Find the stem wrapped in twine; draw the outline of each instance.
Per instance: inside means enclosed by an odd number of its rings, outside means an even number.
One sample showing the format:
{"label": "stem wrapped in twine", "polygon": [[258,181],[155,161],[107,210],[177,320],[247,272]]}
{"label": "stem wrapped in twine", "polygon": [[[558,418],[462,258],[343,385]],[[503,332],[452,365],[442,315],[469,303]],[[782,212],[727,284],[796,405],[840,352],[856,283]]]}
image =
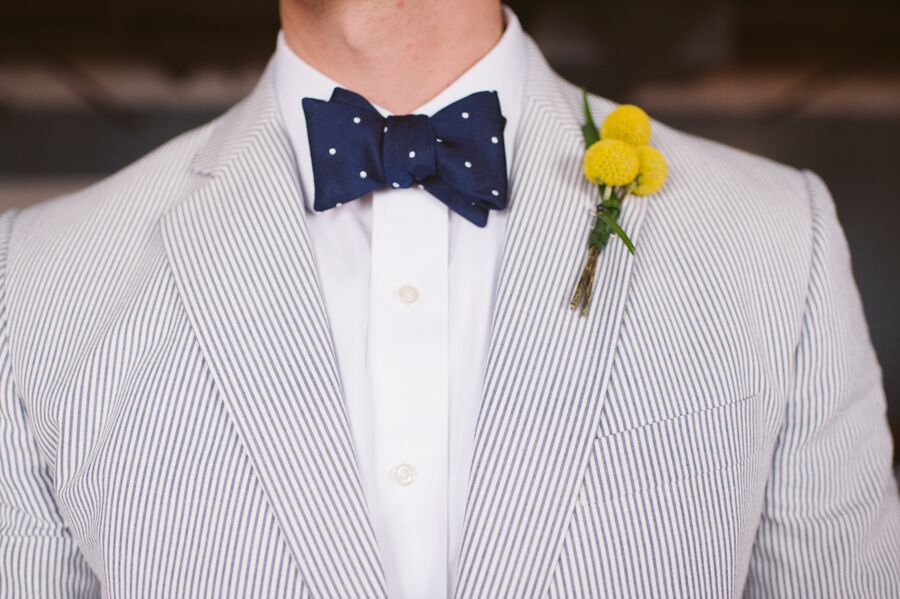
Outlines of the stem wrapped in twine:
{"label": "stem wrapped in twine", "polygon": [[594,222],[588,238],[588,253],[585,264],[581,272],[569,305],[570,309],[575,310],[581,305],[581,316],[586,317],[588,313],[594,284],[598,258],[601,252],[613,234],[619,237],[633,256],[635,252],[634,245],[617,221],[622,200],[633,188],[633,184],[626,188],[616,189],[610,186],[600,186],[601,200],[597,205],[594,215]]}
{"label": "stem wrapped in twine", "polygon": [[588,313],[593,288],[597,262],[600,252],[600,248],[592,244],[588,249],[587,259],[579,277],[577,284],[569,305],[571,310],[576,310],[581,305],[580,315],[585,318]]}

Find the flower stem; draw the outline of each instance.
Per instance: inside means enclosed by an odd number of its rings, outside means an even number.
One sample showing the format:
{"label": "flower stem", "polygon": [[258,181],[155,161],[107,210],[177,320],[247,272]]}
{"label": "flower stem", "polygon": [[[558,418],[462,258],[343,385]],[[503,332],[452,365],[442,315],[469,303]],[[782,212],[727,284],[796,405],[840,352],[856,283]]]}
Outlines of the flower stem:
{"label": "flower stem", "polygon": [[600,253],[607,244],[612,235],[618,236],[631,254],[635,253],[634,245],[618,223],[621,204],[628,192],[628,188],[616,188],[606,185],[599,185],[600,200],[596,206],[593,225],[588,238],[588,254],[584,266],[581,271],[569,304],[571,310],[581,308],[580,313],[582,317],[587,316],[593,291],[597,264]]}
{"label": "flower stem", "polygon": [[587,316],[590,303],[596,270],[596,266],[600,251],[600,247],[591,244],[588,249],[588,255],[584,266],[581,272],[574,292],[569,305],[570,310],[576,310],[581,305],[580,315],[583,317]]}

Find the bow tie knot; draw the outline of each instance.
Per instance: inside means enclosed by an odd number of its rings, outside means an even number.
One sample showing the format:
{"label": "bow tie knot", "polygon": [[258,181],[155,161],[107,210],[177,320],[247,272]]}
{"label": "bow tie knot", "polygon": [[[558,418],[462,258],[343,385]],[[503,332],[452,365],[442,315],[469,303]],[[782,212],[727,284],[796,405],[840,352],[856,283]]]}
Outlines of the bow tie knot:
{"label": "bow tie knot", "polygon": [[383,116],[363,97],[344,89],[336,88],[329,102],[304,97],[303,107],[306,118],[315,188],[314,210],[325,211],[384,187],[405,188],[417,184],[468,220],[479,226],[486,226],[489,211],[505,209],[507,197],[506,161],[502,134],[505,124],[495,92],[478,92],[453,103],[431,116],[419,115]]}
{"label": "bow tie knot", "polygon": [[437,174],[437,139],[429,118],[423,115],[388,116],[383,133],[382,152],[385,180],[390,182],[393,188],[406,188]]}

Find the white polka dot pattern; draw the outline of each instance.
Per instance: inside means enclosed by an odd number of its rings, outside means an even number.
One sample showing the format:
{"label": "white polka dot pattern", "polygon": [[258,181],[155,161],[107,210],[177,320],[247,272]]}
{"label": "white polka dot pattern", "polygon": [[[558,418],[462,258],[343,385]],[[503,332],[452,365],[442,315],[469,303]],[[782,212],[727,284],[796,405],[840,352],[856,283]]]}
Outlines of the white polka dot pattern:
{"label": "white polka dot pattern", "polygon": [[[306,97],[302,101],[309,143],[315,189],[313,206],[316,211],[329,210],[380,189],[403,189],[426,182],[428,192],[477,226],[486,226],[490,210],[504,210],[507,200],[507,172],[505,147],[501,142],[505,122],[496,92],[475,92],[452,103],[431,115],[392,115],[384,118],[361,95],[336,87],[329,102]],[[327,150],[328,160],[318,159]]]}

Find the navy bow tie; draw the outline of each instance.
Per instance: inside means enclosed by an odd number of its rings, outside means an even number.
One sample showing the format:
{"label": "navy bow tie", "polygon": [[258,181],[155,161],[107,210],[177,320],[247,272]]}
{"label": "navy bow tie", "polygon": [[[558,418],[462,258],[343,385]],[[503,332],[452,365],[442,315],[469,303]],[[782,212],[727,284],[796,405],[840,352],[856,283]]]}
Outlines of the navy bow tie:
{"label": "navy bow tie", "polygon": [[324,211],[385,187],[406,188],[417,184],[468,220],[480,227],[486,226],[489,210],[503,210],[507,202],[507,179],[503,131],[506,121],[501,112],[496,92],[477,92],[451,104],[432,116],[412,115],[383,117],[363,96],[336,87],[329,102],[305,97],[302,102],[307,126],[315,186],[314,210]]}

